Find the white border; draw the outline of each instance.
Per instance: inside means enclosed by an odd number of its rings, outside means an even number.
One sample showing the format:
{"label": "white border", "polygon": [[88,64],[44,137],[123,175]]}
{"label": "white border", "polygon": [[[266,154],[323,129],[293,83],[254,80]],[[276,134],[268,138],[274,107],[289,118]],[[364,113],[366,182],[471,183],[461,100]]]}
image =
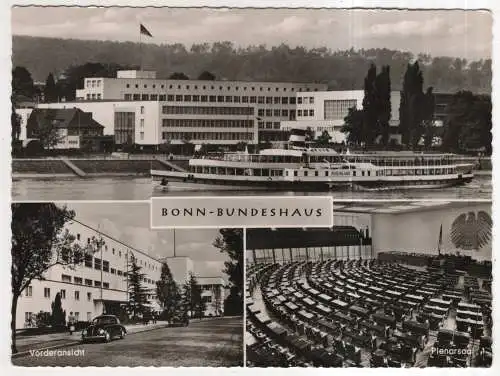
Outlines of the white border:
{"label": "white border", "polygon": [[[118,4],[132,6],[213,6],[222,7],[226,6],[245,7],[285,7],[289,8],[300,7],[319,8],[372,7],[426,9],[492,9],[495,17],[500,6],[498,0],[464,0],[460,1],[428,0],[383,1],[341,0],[334,1],[322,0],[309,1],[305,0],[252,0],[227,0],[223,1],[209,0],[173,0],[167,1],[137,0],[96,0],[92,1],[78,0],[71,1],[59,0],[46,1],[40,0],[19,0],[0,3],[0,23],[5,31],[1,36],[2,55],[0,61],[2,68],[1,82],[2,86],[0,106],[3,106],[4,126],[0,127],[0,142],[6,157],[0,162],[2,167],[1,179],[2,217],[1,238],[4,244],[0,262],[5,272],[1,274],[6,297],[10,297],[10,253],[6,251],[10,246],[9,238],[11,186],[10,169],[10,127],[6,126],[10,112],[10,92],[4,89],[10,87],[11,54],[10,21],[9,5],[91,5],[110,6]],[[3,356],[2,367],[6,374],[27,375],[45,373],[66,375],[71,374],[85,374],[89,372],[106,373],[109,367],[97,368],[13,368],[10,362],[10,321],[10,311],[5,303],[2,315],[3,341],[0,349]],[[210,375],[250,374],[256,371],[265,374],[295,375],[310,373],[310,369],[235,369],[219,368],[215,369],[205,368],[151,368],[139,367],[135,368],[117,367],[117,371],[125,374],[154,373],[164,375],[166,370],[177,375],[188,375],[200,372]],[[493,367],[489,369],[404,369],[405,373],[419,374],[436,373],[445,375],[473,373],[475,375],[492,374],[499,365],[496,342]],[[496,102],[496,92],[500,83],[495,64],[498,59],[498,23],[495,18],[494,29],[493,58],[493,124],[498,117]],[[333,373],[370,373],[382,375],[386,373],[398,373],[397,369],[333,369],[316,369],[312,372],[327,375]],[[496,150],[498,146],[496,127],[493,126],[493,152],[492,161],[498,164]],[[493,183],[493,221],[499,220],[495,197],[496,185]],[[495,320],[500,320],[497,310],[496,298],[494,300],[494,312]],[[498,289],[495,276],[492,293],[497,297]],[[494,338],[499,338],[499,325],[494,325]],[[495,247],[498,231],[495,225],[493,229]],[[497,268],[495,255],[493,261],[494,276]],[[495,182],[496,167],[492,177]],[[55,202],[72,202],[68,200]]]}

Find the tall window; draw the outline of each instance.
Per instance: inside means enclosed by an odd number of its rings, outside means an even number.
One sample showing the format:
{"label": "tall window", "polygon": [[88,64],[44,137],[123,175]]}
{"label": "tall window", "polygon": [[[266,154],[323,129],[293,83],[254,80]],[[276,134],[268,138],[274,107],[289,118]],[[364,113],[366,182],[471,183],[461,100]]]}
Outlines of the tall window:
{"label": "tall window", "polygon": [[50,298],[50,288],[44,288],[44,297],[46,298]]}
{"label": "tall window", "polygon": [[324,120],[341,120],[345,118],[348,114],[348,110],[351,108],[356,107],[357,103],[356,99],[351,99],[347,100],[324,100]]}
{"label": "tall window", "polygon": [[32,295],[32,286],[28,286],[25,290],[25,296],[27,297],[31,297]]}
{"label": "tall window", "polygon": [[61,289],[60,291],[61,299],[66,299],[66,291],[65,289]]}
{"label": "tall window", "polygon": [[74,294],[74,299],[76,300],[80,300],[80,296],[79,291],[75,291]]}

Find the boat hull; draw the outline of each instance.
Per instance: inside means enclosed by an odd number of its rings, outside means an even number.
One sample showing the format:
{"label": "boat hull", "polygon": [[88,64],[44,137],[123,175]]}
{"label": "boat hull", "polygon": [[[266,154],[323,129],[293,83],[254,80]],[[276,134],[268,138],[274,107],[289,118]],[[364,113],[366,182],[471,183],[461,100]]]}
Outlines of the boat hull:
{"label": "boat hull", "polygon": [[[290,181],[274,179],[264,180],[257,180],[247,176],[245,180],[240,180],[226,179],[222,177],[212,178],[205,177],[199,178],[188,172],[184,173],[166,171],[151,171],[151,176],[154,183],[155,190],[162,191],[192,191],[215,190],[227,190],[225,191],[237,190],[306,191],[318,191],[355,190],[378,191],[410,189],[437,189],[462,185],[470,182],[473,178],[473,174],[465,174],[452,177],[442,178],[436,178],[432,180],[413,180],[409,179],[403,180],[386,180],[380,179],[376,180],[352,181],[347,179],[343,181]],[[161,186],[160,181],[167,178],[168,182],[167,186]]]}

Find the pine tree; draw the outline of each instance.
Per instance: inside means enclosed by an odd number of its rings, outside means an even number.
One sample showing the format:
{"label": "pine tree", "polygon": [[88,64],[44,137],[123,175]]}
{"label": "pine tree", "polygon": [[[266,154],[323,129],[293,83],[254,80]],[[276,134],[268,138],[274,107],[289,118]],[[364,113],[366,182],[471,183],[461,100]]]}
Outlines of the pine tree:
{"label": "pine tree", "polygon": [[52,73],[49,73],[46,80],[45,84],[44,93],[44,101],[48,103],[52,102],[56,102],[58,99],[57,87]]}
{"label": "pine tree", "polygon": [[195,276],[191,272],[189,278],[183,288],[183,302],[188,312],[190,317],[197,317],[201,318],[206,310],[206,303],[202,301],[201,291],[201,287],[198,282]]}
{"label": "pine tree", "polygon": [[169,321],[175,316],[179,314],[181,310],[181,302],[182,298],[181,293],[178,286],[174,280],[168,265],[167,263],[163,263],[162,267],[160,280],[156,282],[156,294],[163,307],[164,311],[165,318]]}
{"label": "pine tree", "polygon": [[149,303],[148,298],[149,289],[143,286],[142,282],[144,279],[145,274],[140,272],[142,268],[137,265],[135,257],[132,256],[129,268],[130,268],[127,274],[129,299],[128,297],[127,310],[134,320],[135,319],[149,311],[148,304]]}
{"label": "pine tree", "polygon": [[51,323],[52,327],[64,326],[66,322],[66,312],[63,310],[62,305],[61,294],[57,293],[54,301],[51,305],[52,310],[51,317]]}
{"label": "pine tree", "polygon": [[[431,126],[432,116],[434,109],[427,110],[433,101],[432,91],[429,87],[426,94],[423,93],[423,74],[419,67],[418,60],[413,64],[408,64],[406,72],[404,76],[403,84],[403,88],[401,92],[400,109],[400,131],[402,135],[402,140],[403,144],[409,145],[415,148],[418,144],[426,131],[426,126]],[[427,124],[423,124],[427,120]]]}
{"label": "pine tree", "polygon": [[364,82],[363,114],[363,123],[362,134],[363,142],[367,145],[371,145],[373,144],[378,133],[377,112],[377,102],[375,86],[375,82],[377,74],[375,65],[371,64]]}
{"label": "pine tree", "polygon": [[391,91],[390,70],[390,66],[383,66],[381,71],[377,76],[375,80],[375,89],[377,121],[377,131],[381,138],[382,145],[387,146],[389,141],[390,127],[389,123],[391,118]]}
{"label": "pine tree", "polygon": [[347,143],[357,145],[361,144],[363,141],[363,110],[359,110],[354,107],[348,109],[348,115],[344,119],[344,123],[340,131],[347,134]]}

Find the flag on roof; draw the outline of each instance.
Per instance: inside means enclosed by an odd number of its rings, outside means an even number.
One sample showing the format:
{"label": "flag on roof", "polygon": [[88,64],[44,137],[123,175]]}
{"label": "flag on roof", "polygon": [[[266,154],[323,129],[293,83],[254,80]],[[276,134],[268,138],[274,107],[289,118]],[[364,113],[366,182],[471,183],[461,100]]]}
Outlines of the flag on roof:
{"label": "flag on roof", "polygon": [[140,24],[140,34],[147,35],[145,36],[153,37],[152,35],[148,30],[143,24]]}

